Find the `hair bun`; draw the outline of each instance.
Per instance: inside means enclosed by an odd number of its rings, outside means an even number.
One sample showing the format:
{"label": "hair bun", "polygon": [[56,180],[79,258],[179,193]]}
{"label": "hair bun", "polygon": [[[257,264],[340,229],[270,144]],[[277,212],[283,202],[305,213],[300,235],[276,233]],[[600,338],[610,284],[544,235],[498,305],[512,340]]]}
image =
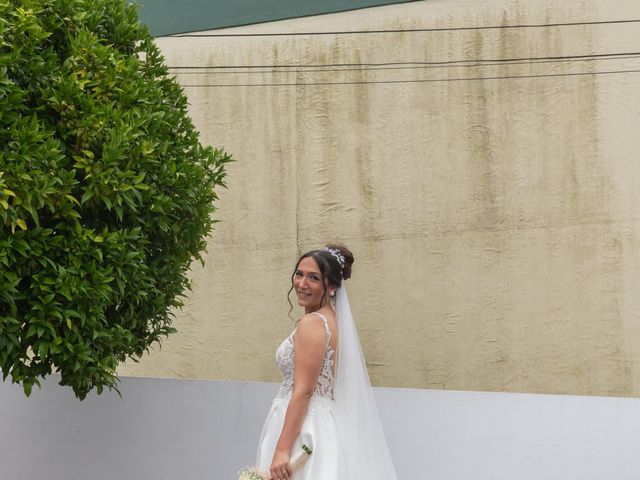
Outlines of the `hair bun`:
{"label": "hair bun", "polygon": [[354,262],[354,257],[352,252],[343,244],[329,244],[325,247],[337,250],[341,253],[345,260],[344,268],[342,272],[344,281],[351,277],[352,270],[352,266]]}

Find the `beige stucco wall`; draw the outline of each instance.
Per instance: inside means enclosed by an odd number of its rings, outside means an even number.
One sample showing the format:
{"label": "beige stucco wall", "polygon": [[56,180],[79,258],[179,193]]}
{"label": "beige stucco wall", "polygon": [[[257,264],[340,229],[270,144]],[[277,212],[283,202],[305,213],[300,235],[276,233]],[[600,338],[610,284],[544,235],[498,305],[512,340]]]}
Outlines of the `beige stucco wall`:
{"label": "beige stucco wall", "polygon": [[[232,85],[225,87],[185,87],[203,142],[224,146],[238,161],[228,168],[228,190],[222,192],[217,216],[221,221],[210,239],[206,267],[193,266],[194,292],[175,322],[178,332],[139,363],[122,366],[118,372],[127,375],[278,381],[273,351],[292,326],[286,296],[296,255],[330,240],[342,240],[355,252],[354,276],[348,285],[373,383],[380,386],[640,396],[640,272],[639,167],[640,73],[548,77],[543,75],[640,69],[639,57],[610,60],[533,63],[464,67],[457,64],[428,68],[315,72],[311,69],[261,73],[179,73],[182,85]],[[610,25],[356,35],[157,39],[170,66],[379,63],[495,59],[631,52],[640,49],[640,23]],[[230,33],[417,28],[553,23],[640,18],[640,1],[491,0],[490,2],[442,0],[413,3],[237,28]],[[254,83],[304,83],[415,80],[434,82],[279,86],[237,86]],[[475,77],[538,75],[527,79],[479,80]]]}

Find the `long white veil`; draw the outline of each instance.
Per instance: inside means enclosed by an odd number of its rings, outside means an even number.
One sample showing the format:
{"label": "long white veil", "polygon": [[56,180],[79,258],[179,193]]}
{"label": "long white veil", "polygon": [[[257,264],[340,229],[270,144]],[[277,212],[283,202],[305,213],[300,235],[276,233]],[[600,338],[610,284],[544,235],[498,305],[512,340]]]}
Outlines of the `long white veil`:
{"label": "long white veil", "polygon": [[343,479],[398,480],[390,455],[367,370],[356,328],[351,311],[346,289],[343,283],[336,293],[336,313],[339,335],[336,381],[334,388],[337,421],[340,435],[343,475]]}

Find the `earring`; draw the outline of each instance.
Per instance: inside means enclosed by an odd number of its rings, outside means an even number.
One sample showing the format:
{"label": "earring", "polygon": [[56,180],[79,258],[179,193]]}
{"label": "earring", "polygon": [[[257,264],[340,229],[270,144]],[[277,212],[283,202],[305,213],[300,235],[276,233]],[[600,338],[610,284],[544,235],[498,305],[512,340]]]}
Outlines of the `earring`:
{"label": "earring", "polygon": [[333,296],[335,295],[335,291],[331,291],[329,292],[330,296],[334,297]]}

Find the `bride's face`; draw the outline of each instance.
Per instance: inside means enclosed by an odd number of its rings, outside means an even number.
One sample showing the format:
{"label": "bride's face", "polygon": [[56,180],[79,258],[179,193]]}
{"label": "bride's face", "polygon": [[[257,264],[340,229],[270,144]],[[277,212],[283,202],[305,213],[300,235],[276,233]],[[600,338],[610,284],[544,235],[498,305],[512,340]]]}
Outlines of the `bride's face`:
{"label": "bride's face", "polygon": [[309,313],[319,309],[323,298],[324,290],[324,284],[321,272],[316,261],[311,257],[306,257],[300,261],[297,269],[294,273],[293,280],[293,286],[296,293],[298,304],[305,308],[305,312]]}

